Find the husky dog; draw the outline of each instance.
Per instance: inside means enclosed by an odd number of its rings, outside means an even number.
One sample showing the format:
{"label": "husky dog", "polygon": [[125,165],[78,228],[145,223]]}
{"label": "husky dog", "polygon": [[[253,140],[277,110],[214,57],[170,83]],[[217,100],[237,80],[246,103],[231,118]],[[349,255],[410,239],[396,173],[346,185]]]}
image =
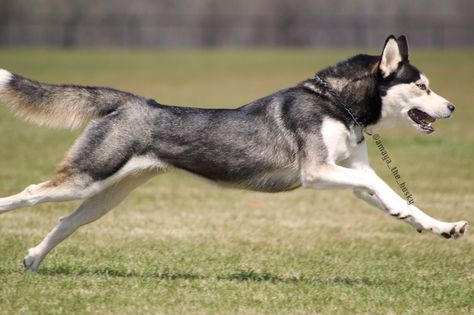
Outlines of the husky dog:
{"label": "husky dog", "polygon": [[373,133],[381,128],[399,123],[408,124],[420,132],[428,134],[434,131],[432,124],[436,119],[450,118],[455,106],[431,90],[427,77],[409,63],[407,39],[403,36],[387,37],[381,56],[357,55],[317,73],[316,77],[252,102],[237,109],[202,109],[162,105],[153,100],[108,88],[67,85],[55,85],[36,82],[4,70],[0,70],[0,101],[20,116],[41,125],[76,128],[87,122],[91,121],[59,165],[52,179],[28,187],[18,194],[0,199],[0,213],[44,203],[82,199],[83,203],[70,215],[61,219],[57,226],[36,246],[30,249],[24,259],[25,270],[36,271],[44,258],[51,250],[81,226],[97,220],[117,205],[134,189],[156,175],[172,169],[181,169],[225,185],[252,190],[270,192],[288,191],[301,187],[317,189],[352,189],[356,196],[392,216],[409,224],[420,232],[425,230],[446,238],[459,238],[467,230],[467,221],[448,223],[434,219],[396,194],[370,167],[364,133]]}

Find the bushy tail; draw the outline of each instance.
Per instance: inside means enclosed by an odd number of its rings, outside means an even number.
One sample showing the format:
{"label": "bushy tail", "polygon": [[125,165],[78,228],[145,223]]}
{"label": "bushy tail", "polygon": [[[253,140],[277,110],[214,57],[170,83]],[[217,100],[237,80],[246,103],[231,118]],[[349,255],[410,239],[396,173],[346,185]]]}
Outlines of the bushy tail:
{"label": "bushy tail", "polygon": [[38,124],[53,127],[72,128],[76,128],[89,121],[95,118],[104,116],[125,104],[142,99],[139,97],[129,93],[123,92],[109,88],[80,86],[72,85],[57,85],[40,83],[20,76],[0,68],[0,103],[6,104],[13,112],[27,120],[34,122]]}

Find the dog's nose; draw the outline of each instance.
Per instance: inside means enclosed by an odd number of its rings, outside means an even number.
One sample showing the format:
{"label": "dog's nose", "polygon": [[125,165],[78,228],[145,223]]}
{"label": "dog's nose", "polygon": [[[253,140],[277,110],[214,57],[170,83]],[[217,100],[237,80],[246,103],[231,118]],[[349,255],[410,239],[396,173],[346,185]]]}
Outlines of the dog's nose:
{"label": "dog's nose", "polygon": [[453,112],[455,110],[455,106],[452,104],[448,104],[448,106],[447,106],[450,111]]}

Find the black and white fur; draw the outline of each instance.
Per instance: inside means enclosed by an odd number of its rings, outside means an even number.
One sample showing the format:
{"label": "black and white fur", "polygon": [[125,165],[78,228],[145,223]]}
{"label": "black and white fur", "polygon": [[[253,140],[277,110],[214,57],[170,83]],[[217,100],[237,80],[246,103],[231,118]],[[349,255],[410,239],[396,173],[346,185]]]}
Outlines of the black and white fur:
{"label": "black and white fur", "polygon": [[0,69],[0,101],[21,116],[36,123],[56,127],[77,127],[92,120],[64,158],[51,180],[28,187],[18,194],[0,199],[0,214],[17,208],[33,206],[40,203],[81,199],[83,203],[70,215],[62,219],[40,244],[30,249],[24,260],[25,270],[36,271],[44,258],[52,249],[81,226],[98,219],[118,204],[134,189],[156,175],[172,169],[181,169],[228,186],[267,192],[287,191],[301,187],[317,189],[352,189],[356,196],[411,225],[420,232],[426,230],[447,238],[457,238],[465,232],[467,225],[465,221],[451,223],[439,221],[429,216],[397,195],[370,167],[363,132],[374,132],[381,128],[399,123],[407,124],[424,133],[430,133],[434,130],[431,124],[435,119],[451,117],[454,106],[430,90],[427,77],[409,63],[407,42],[404,36],[397,38],[390,36],[386,41],[381,56],[358,55],[317,73],[339,96],[362,126],[358,126],[349,114],[324,87],[310,78],[293,87],[282,90],[236,109],[202,109],[162,105],[152,100],[112,89],[69,85],[55,85],[39,83]]}

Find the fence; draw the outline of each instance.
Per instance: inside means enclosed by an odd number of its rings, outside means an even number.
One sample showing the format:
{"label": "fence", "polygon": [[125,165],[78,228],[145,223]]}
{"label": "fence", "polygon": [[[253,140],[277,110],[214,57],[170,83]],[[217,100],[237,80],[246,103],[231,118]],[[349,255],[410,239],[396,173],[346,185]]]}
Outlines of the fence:
{"label": "fence", "polygon": [[[235,1],[244,7],[235,7],[235,2],[211,0],[203,1],[162,1],[134,0],[135,7],[124,1],[79,1],[39,0],[35,1],[19,0],[0,0],[0,46],[57,46],[61,47],[104,46],[143,47],[203,47],[226,46],[365,46],[378,47],[388,34],[407,34],[411,42],[421,46],[434,47],[445,47],[449,46],[472,47],[474,43],[474,1],[429,1],[423,0],[416,3],[431,6],[442,5],[437,9],[421,10],[419,5],[411,11],[401,7],[411,2],[399,1],[389,9],[387,1],[375,1],[372,7],[364,11],[357,5],[359,1],[298,1],[291,2],[262,0],[258,1]],[[377,3],[387,3],[377,11]],[[338,10],[337,2],[342,7]]]}

